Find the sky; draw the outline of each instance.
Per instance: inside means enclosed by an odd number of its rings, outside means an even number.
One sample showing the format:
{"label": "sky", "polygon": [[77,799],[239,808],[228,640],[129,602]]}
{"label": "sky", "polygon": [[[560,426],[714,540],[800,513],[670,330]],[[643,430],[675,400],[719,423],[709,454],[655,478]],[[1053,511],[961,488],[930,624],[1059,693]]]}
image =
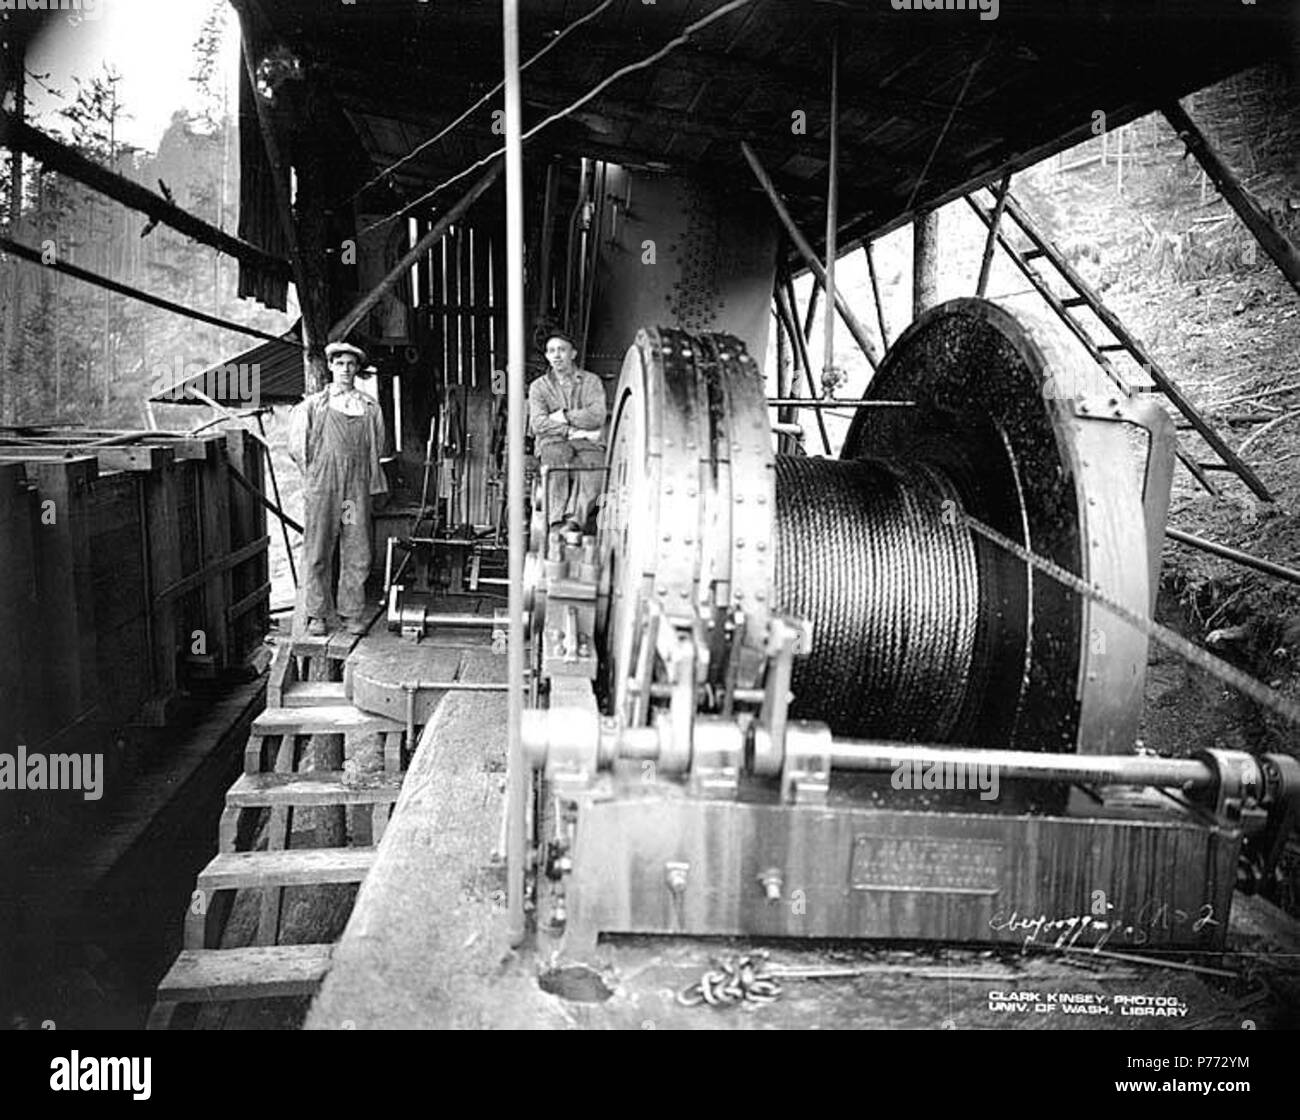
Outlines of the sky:
{"label": "sky", "polygon": [[[48,12],[48,27],[28,53],[28,71],[48,75],[47,84],[71,96],[75,95],[74,75],[85,80],[101,72],[103,62],[111,63],[123,77],[118,87],[125,114],[116,127],[118,140],[154,152],[176,109],[195,107],[199,102],[190,79],[195,67],[193,47],[208,12],[219,4],[227,9],[226,35],[219,70],[229,81],[230,104],[235,104],[234,80],[238,63],[238,20],[224,0],[101,0],[82,11]],[[32,80],[28,85],[30,119],[37,124],[50,123],[50,114],[60,104]]]}

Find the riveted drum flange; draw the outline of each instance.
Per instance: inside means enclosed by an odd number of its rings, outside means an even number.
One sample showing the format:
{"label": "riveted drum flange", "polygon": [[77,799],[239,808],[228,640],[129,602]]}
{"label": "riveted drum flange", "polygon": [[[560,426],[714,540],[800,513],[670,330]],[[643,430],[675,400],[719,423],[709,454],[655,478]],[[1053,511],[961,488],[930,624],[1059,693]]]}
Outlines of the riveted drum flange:
{"label": "riveted drum flange", "polygon": [[643,329],[627,353],[613,403],[606,493],[598,546],[603,575],[598,615],[611,710],[626,714],[629,680],[651,603],[668,625],[712,625],[718,635],[731,609],[742,613],[738,684],[746,688],[760,682],[771,577],[770,549],[773,509],[770,437],[760,376],[738,340],[726,335],[696,335],[670,328]]}

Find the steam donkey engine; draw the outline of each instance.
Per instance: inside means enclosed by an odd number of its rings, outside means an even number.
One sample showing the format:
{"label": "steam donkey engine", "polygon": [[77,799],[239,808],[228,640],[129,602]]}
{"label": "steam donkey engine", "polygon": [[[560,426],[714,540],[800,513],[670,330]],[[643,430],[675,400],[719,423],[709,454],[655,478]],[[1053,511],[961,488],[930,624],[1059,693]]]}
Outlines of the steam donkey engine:
{"label": "steam donkey engine", "polygon": [[625,355],[613,402],[603,507],[597,536],[548,535],[545,516],[535,518],[526,572],[535,700],[524,714],[523,743],[536,773],[533,818],[538,925],[563,934],[565,952],[590,953],[601,933],[900,938],[1074,945],[1220,947],[1234,890],[1269,884],[1300,786],[1300,768],[1291,758],[1214,750],[1184,760],[1138,753],[1135,747],[1175,443],[1168,415],[1143,398],[1072,392],[1088,376],[1048,327],[981,300],[961,299],[933,308],[896,341],[871,382],[838,460],[776,455],[761,369],[736,336],[645,328]]}

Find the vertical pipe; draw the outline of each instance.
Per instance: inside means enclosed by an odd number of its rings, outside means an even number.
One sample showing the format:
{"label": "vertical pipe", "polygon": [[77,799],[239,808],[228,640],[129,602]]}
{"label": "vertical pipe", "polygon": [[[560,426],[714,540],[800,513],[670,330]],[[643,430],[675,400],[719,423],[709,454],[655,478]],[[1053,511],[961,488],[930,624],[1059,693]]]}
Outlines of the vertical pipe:
{"label": "vertical pipe", "polygon": [[937,303],[939,242],[938,238],[939,212],[935,209],[917,213],[913,219],[913,319]]}
{"label": "vertical pipe", "polygon": [[552,259],[554,244],[554,230],[559,184],[559,166],[554,159],[547,165],[540,246],[540,272],[537,311],[537,323],[549,320],[553,312],[552,289]]}
{"label": "vertical pipe", "polygon": [[[830,133],[826,226],[826,250],[825,283],[828,308],[834,306],[836,293],[835,276],[837,253],[838,195],[838,118],[839,58],[840,50],[838,26],[833,37],[831,52]],[[829,314],[824,317],[824,346],[823,383],[828,393],[836,382],[834,363],[835,315]]]}
{"label": "vertical pipe", "polygon": [[503,0],[504,92],[506,163],[506,232],[508,343],[507,391],[508,409],[508,463],[507,500],[509,568],[508,684],[507,895],[510,944],[518,947],[525,938],[524,895],[525,818],[528,775],[522,750],[521,729],[524,678],[523,589],[524,529],[522,520],[524,420],[524,348],[523,203],[520,83],[518,64],[518,0]]}

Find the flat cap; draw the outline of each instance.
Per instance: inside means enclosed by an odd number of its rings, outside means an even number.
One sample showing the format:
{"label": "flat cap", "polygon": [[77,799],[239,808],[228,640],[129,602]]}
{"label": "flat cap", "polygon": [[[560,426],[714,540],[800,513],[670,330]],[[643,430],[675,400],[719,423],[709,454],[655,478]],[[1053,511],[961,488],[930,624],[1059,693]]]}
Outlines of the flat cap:
{"label": "flat cap", "polygon": [[558,338],[566,342],[576,350],[577,346],[576,342],[572,334],[562,327],[555,327],[546,330],[544,333],[539,332],[541,339],[541,347],[543,351],[552,339]]}
{"label": "flat cap", "polygon": [[359,363],[363,365],[366,360],[366,354],[362,349],[350,343],[344,342],[333,342],[326,345],[325,353],[327,360],[331,360],[336,356],[344,354],[350,354],[356,357]]}

